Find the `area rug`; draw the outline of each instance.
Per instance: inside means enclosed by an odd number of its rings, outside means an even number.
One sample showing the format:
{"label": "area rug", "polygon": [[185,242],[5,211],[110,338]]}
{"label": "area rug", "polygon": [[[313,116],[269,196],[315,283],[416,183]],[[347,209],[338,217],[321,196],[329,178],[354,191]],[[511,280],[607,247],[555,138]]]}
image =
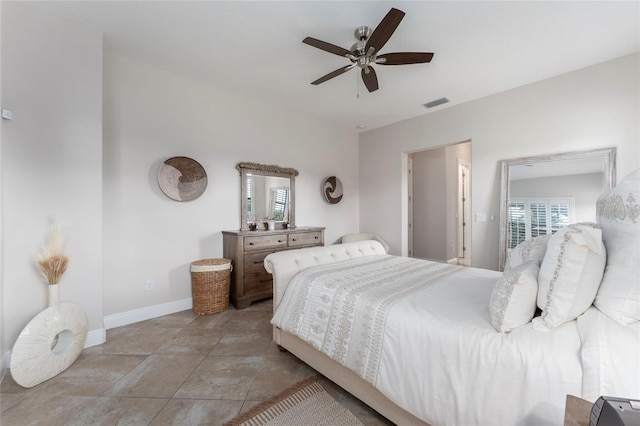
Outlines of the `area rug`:
{"label": "area rug", "polygon": [[268,401],[261,403],[230,421],[224,426],[239,426],[280,425],[284,426],[299,425],[363,425],[354,415],[326,392],[316,376],[294,385]]}

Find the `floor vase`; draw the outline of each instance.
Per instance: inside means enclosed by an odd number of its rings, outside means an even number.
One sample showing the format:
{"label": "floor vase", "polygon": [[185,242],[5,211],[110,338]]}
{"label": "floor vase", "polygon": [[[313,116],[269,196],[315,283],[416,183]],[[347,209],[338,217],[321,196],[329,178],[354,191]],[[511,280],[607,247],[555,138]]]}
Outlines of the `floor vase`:
{"label": "floor vase", "polygon": [[84,309],[77,303],[59,302],[59,291],[58,284],[48,285],[49,291],[49,307],[34,317],[21,332],[13,348],[10,363],[10,369],[13,379],[21,386],[29,388],[41,383],[57,375],[67,369],[79,356],[86,341],[88,329],[88,320]]}

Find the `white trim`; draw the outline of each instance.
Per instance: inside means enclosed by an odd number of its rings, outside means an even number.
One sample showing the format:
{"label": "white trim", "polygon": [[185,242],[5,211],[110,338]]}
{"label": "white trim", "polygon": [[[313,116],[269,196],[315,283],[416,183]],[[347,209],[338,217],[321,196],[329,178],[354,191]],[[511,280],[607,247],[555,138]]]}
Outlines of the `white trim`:
{"label": "white trim", "polygon": [[104,324],[106,330],[146,320],[155,318],[166,315],[191,309],[193,308],[193,299],[191,298],[184,299],[157,305],[150,306],[116,314],[110,315],[104,317]]}
{"label": "white trim", "polygon": [[413,232],[412,228],[413,216],[413,209],[410,203],[413,194],[412,175],[411,177],[413,166],[411,153],[403,152],[401,154],[401,248],[401,256],[408,256],[413,257]]}
{"label": "white trim", "polygon": [[106,329],[102,328],[102,329],[93,330],[88,332],[87,339],[85,343],[84,348],[88,348],[94,346],[102,344],[106,342]]}

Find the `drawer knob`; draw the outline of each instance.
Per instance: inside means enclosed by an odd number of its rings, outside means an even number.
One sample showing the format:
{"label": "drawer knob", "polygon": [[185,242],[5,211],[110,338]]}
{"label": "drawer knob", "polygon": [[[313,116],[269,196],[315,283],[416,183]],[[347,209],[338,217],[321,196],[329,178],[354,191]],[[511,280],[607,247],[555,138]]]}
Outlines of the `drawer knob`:
{"label": "drawer knob", "polygon": [[254,245],[254,243],[252,242],[250,242],[249,245]]}
{"label": "drawer knob", "polygon": [[317,240],[319,237],[317,236],[313,237]]}
{"label": "drawer knob", "polygon": [[296,241],[296,239],[294,238],[292,238],[292,241]]}
{"label": "drawer knob", "polygon": [[278,243],[282,243],[284,241],[282,240],[278,240]]}

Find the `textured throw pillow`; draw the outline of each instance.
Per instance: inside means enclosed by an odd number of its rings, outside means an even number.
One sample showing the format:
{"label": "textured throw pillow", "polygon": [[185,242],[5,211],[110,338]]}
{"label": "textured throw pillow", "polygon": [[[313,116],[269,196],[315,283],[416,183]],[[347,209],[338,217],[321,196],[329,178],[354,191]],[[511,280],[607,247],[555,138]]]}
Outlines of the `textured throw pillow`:
{"label": "textured throw pillow", "polygon": [[601,285],[596,297],[594,304],[600,311],[622,325],[628,324],[640,320],[640,178],[640,169],[637,169],[622,180],[616,187],[600,196],[597,203],[597,217],[598,225],[602,228],[604,243],[607,249],[608,256],[607,263]]}
{"label": "textured throw pillow", "polygon": [[530,322],[534,315],[536,309],[537,287],[537,281],[539,266],[535,261],[530,261],[505,271],[495,284],[492,291],[490,302],[490,315],[491,323],[495,329],[501,332],[508,332],[515,328]]}
{"label": "textured throw pillow", "polygon": [[550,234],[528,239],[517,245],[509,254],[505,263],[504,269],[505,271],[530,261],[534,261],[540,266],[546,252],[548,242],[552,235]]}
{"label": "textured throw pillow", "polygon": [[568,321],[574,320],[591,306],[598,290],[603,274],[606,261],[606,251],[602,239],[602,231],[593,224],[582,223],[564,227],[551,237],[547,246],[547,250],[541,266],[538,278],[538,286],[537,305],[542,309],[542,315],[533,321],[535,330],[551,330]]}

